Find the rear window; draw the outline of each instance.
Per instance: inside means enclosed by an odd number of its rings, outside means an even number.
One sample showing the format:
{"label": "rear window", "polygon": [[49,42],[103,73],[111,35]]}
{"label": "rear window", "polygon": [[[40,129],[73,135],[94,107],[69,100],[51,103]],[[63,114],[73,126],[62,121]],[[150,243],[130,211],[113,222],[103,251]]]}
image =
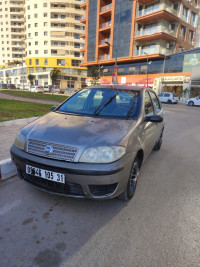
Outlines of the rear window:
{"label": "rear window", "polygon": [[178,95],[177,94],[173,94],[173,97],[178,97]]}
{"label": "rear window", "polygon": [[170,95],[171,94],[168,93],[164,94],[164,97],[170,97]]}

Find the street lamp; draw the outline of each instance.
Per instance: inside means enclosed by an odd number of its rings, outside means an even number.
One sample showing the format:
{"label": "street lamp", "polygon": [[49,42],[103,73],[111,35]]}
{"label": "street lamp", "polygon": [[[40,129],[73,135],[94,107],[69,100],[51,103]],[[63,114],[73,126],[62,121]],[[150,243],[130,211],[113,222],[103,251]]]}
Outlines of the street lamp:
{"label": "street lamp", "polygon": [[147,89],[148,87],[148,67],[150,63],[151,65],[151,60],[149,63],[148,53],[146,52],[143,53],[147,56]]}

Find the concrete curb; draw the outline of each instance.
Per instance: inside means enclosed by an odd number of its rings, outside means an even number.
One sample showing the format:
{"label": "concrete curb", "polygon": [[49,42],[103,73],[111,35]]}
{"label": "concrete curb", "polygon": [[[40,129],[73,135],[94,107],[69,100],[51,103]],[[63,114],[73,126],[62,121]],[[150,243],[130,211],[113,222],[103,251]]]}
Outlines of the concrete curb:
{"label": "concrete curb", "polygon": [[4,126],[17,125],[24,123],[28,123],[33,121],[37,119],[38,118],[40,117],[30,117],[32,118],[28,118],[22,119],[14,120],[2,122],[1,121],[0,126]]}
{"label": "concrete curb", "polygon": [[10,158],[5,160],[0,161],[0,181],[3,180],[5,180],[12,177],[16,175],[16,167],[12,162]]}

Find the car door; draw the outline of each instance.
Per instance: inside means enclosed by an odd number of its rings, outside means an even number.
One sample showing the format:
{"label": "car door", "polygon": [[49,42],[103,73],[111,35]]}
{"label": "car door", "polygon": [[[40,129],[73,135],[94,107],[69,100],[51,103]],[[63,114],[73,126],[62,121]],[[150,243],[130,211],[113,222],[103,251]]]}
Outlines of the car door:
{"label": "car door", "polygon": [[200,96],[199,96],[195,98],[195,100],[194,104],[200,106]]}
{"label": "car door", "polygon": [[[163,111],[160,103],[157,96],[156,95],[156,94],[152,91],[149,92],[153,103],[154,111],[155,115],[159,115],[159,116],[163,117]],[[163,130],[163,123],[158,123],[154,124],[156,125],[156,141],[158,140]]]}
{"label": "car door", "polygon": [[145,121],[145,117],[155,115],[153,103],[151,99],[150,95],[148,91],[146,91],[145,94],[144,105],[144,109],[143,114],[144,112],[144,118],[142,127],[141,140],[144,151],[144,154],[145,158],[150,154],[157,140],[157,126],[155,123],[147,121]]}

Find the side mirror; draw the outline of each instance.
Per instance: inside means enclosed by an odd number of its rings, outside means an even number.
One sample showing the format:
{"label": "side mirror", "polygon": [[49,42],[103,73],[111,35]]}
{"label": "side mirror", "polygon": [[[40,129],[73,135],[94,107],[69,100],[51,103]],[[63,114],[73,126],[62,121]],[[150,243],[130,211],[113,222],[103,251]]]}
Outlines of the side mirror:
{"label": "side mirror", "polygon": [[163,117],[158,115],[154,115],[150,116],[147,116],[144,118],[145,122],[162,123],[161,122],[163,121]]}
{"label": "side mirror", "polygon": [[51,109],[51,111],[55,111],[53,110],[57,109],[57,106],[52,106]]}

